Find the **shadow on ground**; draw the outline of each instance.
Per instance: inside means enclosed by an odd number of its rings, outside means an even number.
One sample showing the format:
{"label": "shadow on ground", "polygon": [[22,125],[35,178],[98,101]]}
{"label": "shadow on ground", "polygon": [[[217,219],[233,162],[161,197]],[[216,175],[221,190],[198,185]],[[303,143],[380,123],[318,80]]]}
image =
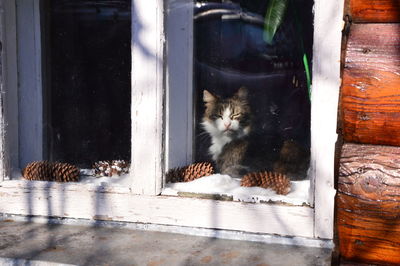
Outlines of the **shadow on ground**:
{"label": "shadow on ground", "polygon": [[162,265],[278,265],[330,265],[330,255],[332,250],[306,247],[290,246],[241,241],[227,240],[158,232],[140,231],[128,229],[84,226],[42,224],[27,222],[18,222],[11,220],[2,220],[0,224],[0,258],[13,258],[81,265],[147,265],[151,266]]}

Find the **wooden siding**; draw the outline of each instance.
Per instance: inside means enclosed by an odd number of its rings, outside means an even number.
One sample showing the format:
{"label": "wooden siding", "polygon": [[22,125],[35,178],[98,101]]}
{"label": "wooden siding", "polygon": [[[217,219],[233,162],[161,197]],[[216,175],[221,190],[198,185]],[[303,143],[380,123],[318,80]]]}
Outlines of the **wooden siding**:
{"label": "wooden siding", "polygon": [[348,13],[352,18],[353,22],[384,22],[388,23],[400,21],[400,1],[396,0],[349,0],[348,3]]}
{"label": "wooden siding", "polygon": [[346,0],[344,18],[346,24],[343,32],[342,77],[342,84],[339,108],[339,130],[345,143],[342,147],[339,162],[336,202],[336,225],[341,262],[373,263],[380,265],[400,265],[400,175],[398,170],[400,166],[400,28],[400,0]]}
{"label": "wooden siding", "polygon": [[398,170],[400,166],[400,147],[395,147],[371,145],[345,144],[342,149],[339,171],[338,193],[336,199],[339,246],[341,256],[347,259],[358,261],[366,261],[374,263],[393,264],[400,264],[400,174]]}
{"label": "wooden siding", "polygon": [[343,134],[345,141],[374,144],[400,145],[400,24],[353,24],[351,27],[346,49],[346,54],[343,73],[343,81],[341,97],[342,109]]}

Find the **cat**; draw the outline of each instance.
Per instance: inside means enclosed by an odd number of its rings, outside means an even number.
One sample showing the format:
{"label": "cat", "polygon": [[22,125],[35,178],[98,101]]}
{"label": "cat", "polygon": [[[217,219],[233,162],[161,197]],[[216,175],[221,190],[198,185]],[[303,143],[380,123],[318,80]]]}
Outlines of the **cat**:
{"label": "cat", "polygon": [[[249,102],[248,91],[245,87],[241,87],[234,95],[228,98],[222,98],[206,90],[203,91],[203,100],[205,104],[205,110],[201,125],[211,138],[211,144],[208,151],[215,165],[218,172],[229,175],[235,178],[241,178],[246,174],[250,172],[265,170],[277,170],[282,173],[289,174],[294,179],[303,179],[306,173],[308,162],[302,163],[308,158],[307,153],[301,152],[302,150],[299,145],[291,140],[281,140],[275,135],[271,135],[258,129],[254,124],[252,111]],[[298,169],[297,165],[301,165],[302,169]]]}
{"label": "cat", "polygon": [[236,178],[241,178],[245,174],[251,171],[255,171],[261,168],[266,168],[270,165],[268,153],[259,154],[266,151],[260,143],[256,143],[259,139],[253,131],[252,124],[252,114],[248,99],[248,91],[245,87],[241,87],[232,97],[224,99],[206,90],[203,93],[203,100],[205,104],[205,111],[202,122],[203,129],[211,136],[211,144],[208,150],[215,164],[218,171],[223,174],[227,174]]}
{"label": "cat", "polygon": [[208,132],[211,137],[212,144],[209,149],[209,152],[215,162],[220,155],[224,146],[232,141],[232,140],[239,139],[249,134],[251,130],[251,119],[250,108],[247,99],[247,90],[243,87],[238,90],[233,97],[224,100],[206,90],[204,90],[203,98],[206,108],[203,120],[202,125],[206,132]]}

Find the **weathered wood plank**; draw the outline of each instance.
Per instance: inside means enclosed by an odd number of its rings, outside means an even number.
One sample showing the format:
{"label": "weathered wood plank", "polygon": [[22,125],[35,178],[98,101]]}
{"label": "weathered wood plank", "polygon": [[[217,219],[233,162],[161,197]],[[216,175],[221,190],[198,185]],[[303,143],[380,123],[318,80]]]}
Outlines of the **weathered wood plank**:
{"label": "weathered wood plank", "polygon": [[345,141],[372,144],[400,145],[400,109],[400,24],[353,24],[351,29],[347,45],[346,57],[344,65],[342,90],[341,95],[341,119],[343,123],[342,131]]}
{"label": "weathered wood plank", "polygon": [[351,16],[354,22],[384,22],[388,23],[393,22],[400,22],[400,1],[396,0],[348,0],[348,12]]}
{"label": "weathered wood plank", "polygon": [[342,149],[339,172],[338,191],[350,195],[356,195],[360,199],[370,201],[400,202],[400,147],[369,145],[345,144]]}
{"label": "weathered wood plank", "polygon": [[311,161],[310,170],[311,176],[311,189],[314,193],[315,219],[315,237],[333,239],[333,231],[334,197],[335,193],[334,184],[334,171],[333,167],[335,159],[335,143],[337,139],[336,129],[337,127],[337,113],[341,80],[340,75],[341,42],[343,22],[342,20],[344,1],[314,1],[315,5],[314,28],[313,67],[313,88],[312,97],[311,120]]}
{"label": "weathered wood plank", "polygon": [[396,147],[350,144],[344,144],[340,161],[338,185],[338,192],[336,197],[337,219],[337,225],[339,240],[339,248],[341,256],[349,260],[375,263],[400,264],[400,174],[398,170],[400,166],[400,148]]}
{"label": "weathered wood plank", "polygon": [[135,194],[156,195],[161,193],[163,168],[162,165],[164,147],[163,146],[163,126],[164,76],[163,68],[164,64],[163,60],[164,54],[164,22],[163,5],[161,1],[150,1],[132,0],[132,7],[132,41],[131,45],[132,55],[132,73],[131,88],[132,93],[131,106],[131,167],[130,172],[132,176],[132,189]]}
{"label": "weathered wood plank", "polygon": [[78,184],[58,183],[35,181],[5,181],[0,184],[0,213],[49,217],[61,217],[83,219],[147,223],[167,225],[242,231],[265,234],[274,234],[284,236],[297,236],[310,238],[314,237],[313,229],[314,225],[314,209],[304,206],[288,206],[276,204],[258,204],[177,197],[138,195],[133,194],[126,188],[118,188],[94,186],[83,186]]}
{"label": "weathered wood plank", "polygon": [[[368,215],[373,204],[363,200],[356,200],[344,194],[340,194],[337,203],[337,208],[340,252],[342,256],[349,260],[362,261],[367,261],[371,263],[388,263],[400,265],[400,248],[399,244],[400,226],[399,222],[400,216],[389,216],[389,213],[384,214],[380,213],[375,216]],[[347,210],[349,205],[361,207],[350,211]]]}

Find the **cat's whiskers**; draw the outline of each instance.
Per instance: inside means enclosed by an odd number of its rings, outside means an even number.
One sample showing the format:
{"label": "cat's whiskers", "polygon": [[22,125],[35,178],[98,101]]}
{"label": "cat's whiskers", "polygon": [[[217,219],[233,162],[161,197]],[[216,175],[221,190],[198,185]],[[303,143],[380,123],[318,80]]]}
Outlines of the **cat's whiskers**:
{"label": "cat's whiskers", "polygon": [[208,132],[204,131],[200,133],[195,136],[196,139],[200,141],[205,141],[210,138],[210,136]]}

